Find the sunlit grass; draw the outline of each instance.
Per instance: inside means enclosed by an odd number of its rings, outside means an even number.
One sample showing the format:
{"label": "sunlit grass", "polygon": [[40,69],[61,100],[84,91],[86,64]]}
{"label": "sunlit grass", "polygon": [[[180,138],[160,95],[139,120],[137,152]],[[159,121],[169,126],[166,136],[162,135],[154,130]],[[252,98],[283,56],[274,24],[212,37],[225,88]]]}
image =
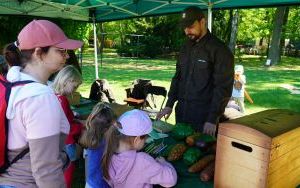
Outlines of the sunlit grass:
{"label": "sunlit grass", "polygon": [[[282,63],[273,67],[265,67],[265,57],[255,56],[242,56],[242,62],[237,63],[243,65],[245,70],[245,74],[247,78],[247,82],[246,89],[254,101],[254,104],[250,104],[246,102],[246,108],[248,114],[272,108],[282,108],[300,112],[300,95],[291,95],[289,91],[281,87],[282,84],[290,84],[300,88],[300,58],[282,57]],[[99,77],[107,79],[110,83],[116,99],[118,103],[124,103],[123,101],[126,95],[125,88],[129,87],[133,80],[139,78],[151,79],[154,85],[164,86],[169,89],[171,79],[175,71],[176,60],[154,59],[121,58],[115,55],[115,57],[106,57],[104,55],[102,67],[100,65],[100,57],[99,60]],[[95,80],[95,70],[93,56],[93,54],[83,55],[83,72],[84,82],[79,90],[83,96],[88,97],[91,83]],[[174,122],[174,118],[172,115],[170,122]],[[160,104],[160,101],[156,102]]]}

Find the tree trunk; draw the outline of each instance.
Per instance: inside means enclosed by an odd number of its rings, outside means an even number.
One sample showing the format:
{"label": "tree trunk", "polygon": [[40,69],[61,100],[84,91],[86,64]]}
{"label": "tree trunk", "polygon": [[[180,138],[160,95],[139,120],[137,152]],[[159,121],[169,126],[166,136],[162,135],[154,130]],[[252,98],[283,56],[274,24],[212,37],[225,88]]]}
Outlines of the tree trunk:
{"label": "tree trunk", "polygon": [[274,22],[274,26],[273,28],[271,44],[268,55],[268,59],[270,59],[271,60],[270,65],[275,65],[279,63],[280,59],[280,41],[282,33],[282,28],[284,20],[284,16],[287,9],[286,5],[285,7],[278,7],[276,10]]}
{"label": "tree trunk", "polygon": [[120,40],[121,44],[119,45],[124,46],[125,44],[125,35],[123,31],[124,29],[124,25],[122,25],[122,22],[119,22],[119,28]]}
{"label": "tree trunk", "polygon": [[232,19],[231,28],[231,33],[229,42],[229,46],[228,44],[230,50],[231,50],[234,55],[235,53],[236,40],[237,36],[238,26],[239,15],[238,10],[234,10],[234,14]]}
{"label": "tree trunk", "polygon": [[283,50],[285,46],[285,42],[286,32],[285,34],[286,30],[286,25],[288,21],[289,9],[289,8],[288,6],[285,12],[284,19],[283,23],[282,34],[280,42],[280,54],[284,55],[286,54],[283,54]]}
{"label": "tree trunk", "polygon": [[103,33],[104,33],[103,25],[102,21],[100,24],[99,22],[99,27],[100,35],[98,33],[98,39],[100,36],[100,41],[99,39],[98,41],[99,50],[98,48],[100,54],[101,53],[103,52],[104,44],[105,37]]}
{"label": "tree trunk", "polygon": [[99,46],[100,58],[101,67],[102,67],[103,59],[103,53],[105,38],[105,34],[103,33],[105,33],[103,28],[103,24],[102,21],[99,25],[100,33],[100,40],[97,40],[101,43],[97,46]]}
{"label": "tree trunk", "polygon": [[232,26],[233,14],[233,10],[231,10],[233,9],[229,10],[229,18],[226,24],[226,28],[224,34],[224,40],[227,45],[229,45],[231,34]]}

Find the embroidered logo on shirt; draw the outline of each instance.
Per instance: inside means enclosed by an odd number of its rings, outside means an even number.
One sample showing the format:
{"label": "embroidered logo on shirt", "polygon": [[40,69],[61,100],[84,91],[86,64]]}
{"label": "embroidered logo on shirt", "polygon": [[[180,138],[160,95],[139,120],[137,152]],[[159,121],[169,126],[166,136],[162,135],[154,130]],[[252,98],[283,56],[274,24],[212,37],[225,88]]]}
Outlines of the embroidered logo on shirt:
{"label": "embroidered logo on shirt", "polygon": [[202,59],[198,59],[197,62],[200,63],[206,63],[207,61]]}

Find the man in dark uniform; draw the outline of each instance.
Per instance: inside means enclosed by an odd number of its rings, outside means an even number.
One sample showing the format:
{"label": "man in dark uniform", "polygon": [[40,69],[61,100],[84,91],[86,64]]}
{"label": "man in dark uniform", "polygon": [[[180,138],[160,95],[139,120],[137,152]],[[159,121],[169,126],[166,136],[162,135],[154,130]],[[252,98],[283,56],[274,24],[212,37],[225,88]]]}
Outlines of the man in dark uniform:
{"label": "man in dark uniform", "polygon": [[210,33],[206,26],[206,20],[204,15],[198,7],[189,7],[184,10],[181,23],[188,38],[188,39],[181,49],[176,67],[176,72],[172,80],[170,90],[168,94],[168,100],[165,107],[157,116],[158,120],[165,116],[168,118],[172,111],[173,105],[177,100],[177,104],[175,109],[176,123],[188,123],[193,124],[194,128],[210,135],[215,135],[217,125],[231,96],[234,74],[234,58],[228,47],[222,42]]}

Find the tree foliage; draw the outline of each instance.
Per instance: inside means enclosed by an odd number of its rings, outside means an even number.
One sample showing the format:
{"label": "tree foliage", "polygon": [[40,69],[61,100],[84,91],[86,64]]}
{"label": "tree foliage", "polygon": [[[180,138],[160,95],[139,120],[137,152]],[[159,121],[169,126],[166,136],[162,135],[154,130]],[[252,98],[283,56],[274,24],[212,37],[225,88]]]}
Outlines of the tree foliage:
{"label": "tree foliage", "polygon": [[[184,39],[183,29],[178,26],[180,15],[170,15],[166,16],[154,17],[138,18],[129,20],[125,20],[106,23],[104,25],[104,29],[107,34],[107,38],[114,40],[117,45],[119,50],[126,54],[134,54],[133,50],[139,50],[139,55],[144,55],[149,57],[153,57],[160,54],[172,51],[178,51]],[[143,35],[138,37],[134,35]],[[125,53],[127,48],[128,53]]]}
{"label": "tree foliage", "polygon": [[17,36],[19,32],[26,24],[32,20],[32,18],[27,17],[23,17],[15,16],[17,17],[5,16],[0,16],[0,28],[1,32],[0,39],[0,48],[2,52],[2,48],[7,44],[11,42],[13,42],[17,40]]}
{"label": "tree foliage", "polygon": [[[0,36],[0,43],[1,49],[8,43],[16,41],[17,39],[18,34],[23,27],[28,23],[34,19],[42,19],[40,18],[29,17],[11,16],[0,16],[0,29],[2,33]],[[89,31],[91,30],[91,24],[83,22],[75,21],[71,20],[55,19],[47,19],[51,21],[52,21],[60,26],[64,31],[68,37],[75,39],[83,40],[86,44],[87,43],[89,35]]]}
{"label": "tree foliage", "polygon": [[[100,30],[100,24],[98,24],[98,39],[101,39],[102,33],[106,33],[104,38],[111,40],[117,46],[123,46],[123,50],[128,49],[132,55],[137,50],[142,55],[153,57],[153,56],[171,52],[178,52],[185,38],[183,30],[179,25],[180,14],[174,14],[170,15],[130,19],[103,23],[103,30]],[[249,44],[254,45],[256,39],[264,40],[270,43],[276,8],[259,8],[257,9],[240,9],[239,14],[237,38],[237,44]],[[35,17],[0,16],[0,28],[3,34],[0,37],[0,43],[1,47],[5,44],[16,40],[17,35],[21,28]],[[69,37],[82,40],[87,44],[89,39],[93,39],[93,31],[92,24],[88,23],[69,20],[51,19],[61,27]],[[233,10],[213,10],[213,33],[223,41],[228,44],[230,37],[232,27],[231,26],[233,15]],[[285,39],[289,39],[294,42],[300,40],[300,6],[290,7],[288,19],[286,25],[283,29]],[[144,35],[139,37],[134,36],[131,34],[140,35]]]}
{"label": "tree foliage", "polygon": [[294,7],[290,7],[290,8],[287,25],[286,26],[285,34],[286,38],[290,39],[291,41],[295,41],[300,40],[300,26],[299,28],[300,22],[300,6],[296,6]]}
{"label": "tree foliage", "polygon": [[238,36],[238,42],[241,43],[251,43],[255,42],[252,40],[263,38],[269,39],[273,23],[273,19],[275,11],[275,9],[273,8],[260,8],[258,9],[252,9],[240,10],[240,18]]}
{"label": "tree foliage", "polygon": [[213,24],[212,33],[224,42],[228,44],[230,39],[231,28],[232,10],[216,10],[214,11],[213,12]]}

